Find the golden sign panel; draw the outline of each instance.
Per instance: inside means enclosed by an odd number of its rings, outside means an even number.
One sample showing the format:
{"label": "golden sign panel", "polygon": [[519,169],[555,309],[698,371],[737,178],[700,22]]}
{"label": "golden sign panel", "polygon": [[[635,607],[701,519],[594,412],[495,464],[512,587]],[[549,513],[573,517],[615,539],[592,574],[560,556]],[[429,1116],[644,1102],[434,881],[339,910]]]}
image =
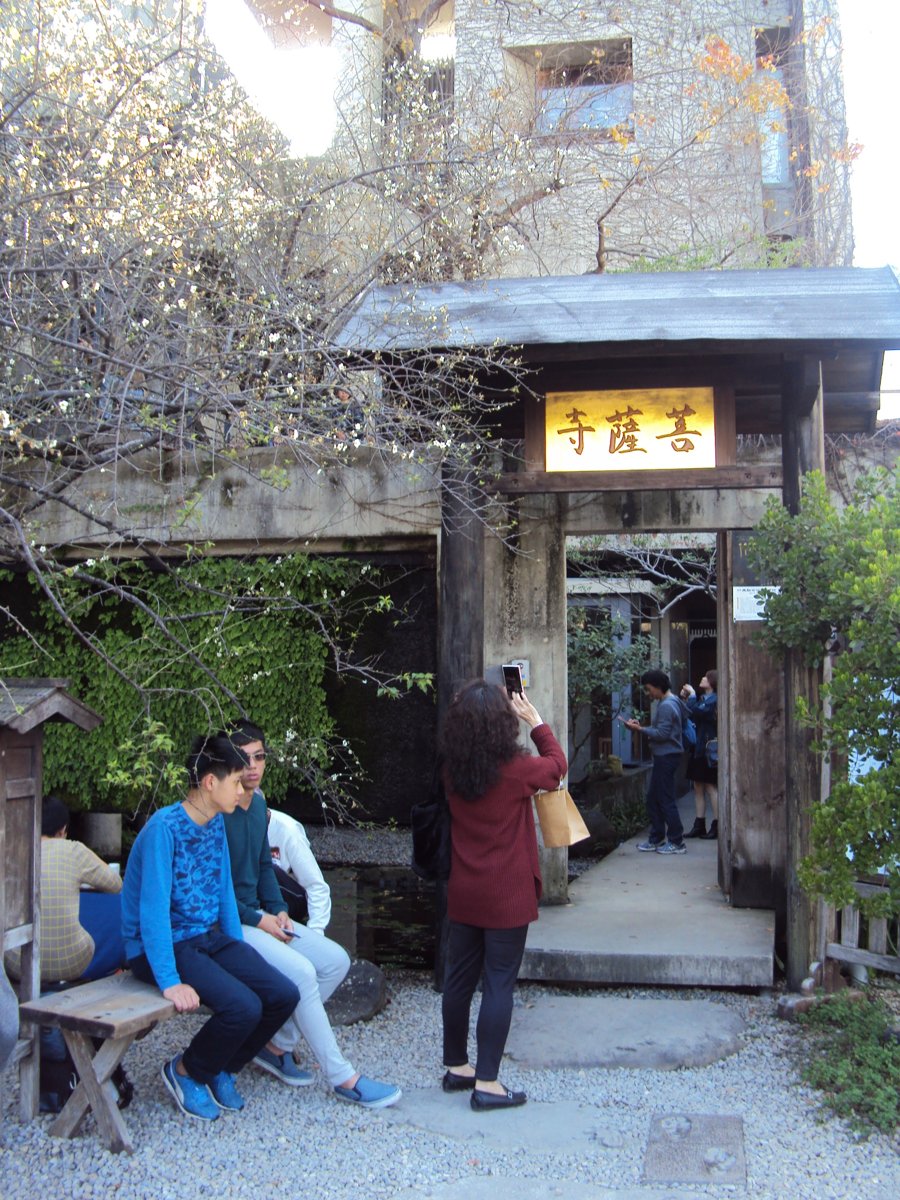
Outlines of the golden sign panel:
{"label": "golden sign panel", "polygon": [[546,395],[546,471],[625,471],[715,467],[714,391],[713,387],[559,392]]}

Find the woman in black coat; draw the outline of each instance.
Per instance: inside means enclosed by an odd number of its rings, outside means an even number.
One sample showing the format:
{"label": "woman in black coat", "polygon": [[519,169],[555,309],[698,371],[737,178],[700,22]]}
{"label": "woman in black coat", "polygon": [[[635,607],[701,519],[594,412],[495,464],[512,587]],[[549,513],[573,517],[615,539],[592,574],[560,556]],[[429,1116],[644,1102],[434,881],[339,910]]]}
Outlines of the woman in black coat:
{"label": "woman in black coat", "polygon": [[[683,835],[688,838],[716,839],[718,833],[717,810],[718,806],[717,763],[710,763],[707,752],[708,743],[717,737],[717,671],[713,668],[704,675],[699,684],[700,697],[696,696],[689,684],[683,687],[680,694],[688,709],[697,729],[697,739],[686,773],[694,788],[696,817],[693,827]],[[712,819],[708,832],[705,825],[706,802],[708,797]]]}

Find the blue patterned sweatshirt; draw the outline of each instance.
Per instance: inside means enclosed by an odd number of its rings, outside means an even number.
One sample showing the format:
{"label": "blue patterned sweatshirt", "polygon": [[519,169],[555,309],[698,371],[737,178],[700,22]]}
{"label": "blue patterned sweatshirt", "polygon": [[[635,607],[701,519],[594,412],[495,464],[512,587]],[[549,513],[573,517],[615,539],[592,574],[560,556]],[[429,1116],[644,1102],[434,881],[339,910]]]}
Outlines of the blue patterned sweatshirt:
{"label": "blue patterned sweatshirt", "polygon": [[122,930],[127,961],[144,953],[161,991],[180,983],[173,950],[173,945],[208,931],[215,925],[227,936],[243,940],[235,899],[222,814],[218,814],[204,826],[194,823],[180,803],[158,810],[139,833],[130,853],[122,889]]}

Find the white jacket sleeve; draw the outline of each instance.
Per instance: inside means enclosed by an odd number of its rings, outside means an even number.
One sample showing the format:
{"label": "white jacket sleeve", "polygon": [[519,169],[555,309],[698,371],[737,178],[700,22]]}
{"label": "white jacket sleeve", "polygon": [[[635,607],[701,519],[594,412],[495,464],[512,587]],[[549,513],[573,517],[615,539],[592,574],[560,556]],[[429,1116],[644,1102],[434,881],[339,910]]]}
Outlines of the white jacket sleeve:
{"label": "white jacket sleeve", "polygon": [[273,860],[284,870],[291,874],[304,889],[307,897],[308,915],[307,928],[323,933],[329,924],[331,913],[330,889],[324,878],[312,851],[303,825],[287,814],[270,809],[269,842],[273,850]]}

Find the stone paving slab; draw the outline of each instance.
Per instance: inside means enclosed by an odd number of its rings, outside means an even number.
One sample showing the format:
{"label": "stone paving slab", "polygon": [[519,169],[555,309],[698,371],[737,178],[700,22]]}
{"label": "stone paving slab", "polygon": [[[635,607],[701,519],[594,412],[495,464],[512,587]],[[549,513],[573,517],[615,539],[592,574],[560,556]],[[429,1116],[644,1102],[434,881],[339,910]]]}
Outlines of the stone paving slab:
{"label": "stone paving slab", "polygon": [[[717,843],[700,839],[691,840],[686,855],[665,857],[636,850],[644,834],[629,840],[579,877],[569,888],[570,904],[541,907],[539,920],[529,926],[520,978],[542,981],[716,987],[772,987],[774,977],[774,913],[764,910],[731,908],[717,885]],[[679,802],[689,825],[694,820],[693,796],[687,793]]]}
{"label": "stone paving slab", "polygon": [[531,1153],[574,1153],[601,1148],[615,1150],[623,1147],[624,1139],[615,1122],[613,1113],[601,1107],[569,1101],[547,1103],[530,1100],[525,1106],[500,1113],[475,1113],[469,1108],[469,1092],[446,1094],[439,1088],[420,1088],[406,1091],[403,1105],[382,1110],[380,1116],[394,1124],[407,1125],[451,1138],[462,1140],[483,1139],[492,1146],[502,1149],[518,1149],[527,1145]]}
{"label": "stone paving slab", "polygon": [[653,1183],[666,1182],[743,1185],[747,1182],[742,1118],[732,1116],[674,1114],[655,1114],[651,1120],[650,1132],[644,1165],[644,1179]]}
{"label": "stone paving slab", "polygon": [[472,1176],[447,1183],[431,1186],[424,1189],[408,1189],[396,1194],[395,1200],[497,1200],[555,1200],[559,1198],[583,1200],[697,1200],[697,1192],[669,1188],[661,1189],[654,1187],[630,1187],[615,1189],[588,1184],[581,1181],[552,1178],[513,1178],[493,1176]]}
{"label": "stone paving slab", "polygon": [[740,1016],[726,1006],[703,1000],[626,999],[580,995],[542,998],[540,1005],[516,1007],[506,1049],[509,1058],[528,1068],[644,1068],[667,1069],[704,1066],[739,1051],[746,1026]]}

